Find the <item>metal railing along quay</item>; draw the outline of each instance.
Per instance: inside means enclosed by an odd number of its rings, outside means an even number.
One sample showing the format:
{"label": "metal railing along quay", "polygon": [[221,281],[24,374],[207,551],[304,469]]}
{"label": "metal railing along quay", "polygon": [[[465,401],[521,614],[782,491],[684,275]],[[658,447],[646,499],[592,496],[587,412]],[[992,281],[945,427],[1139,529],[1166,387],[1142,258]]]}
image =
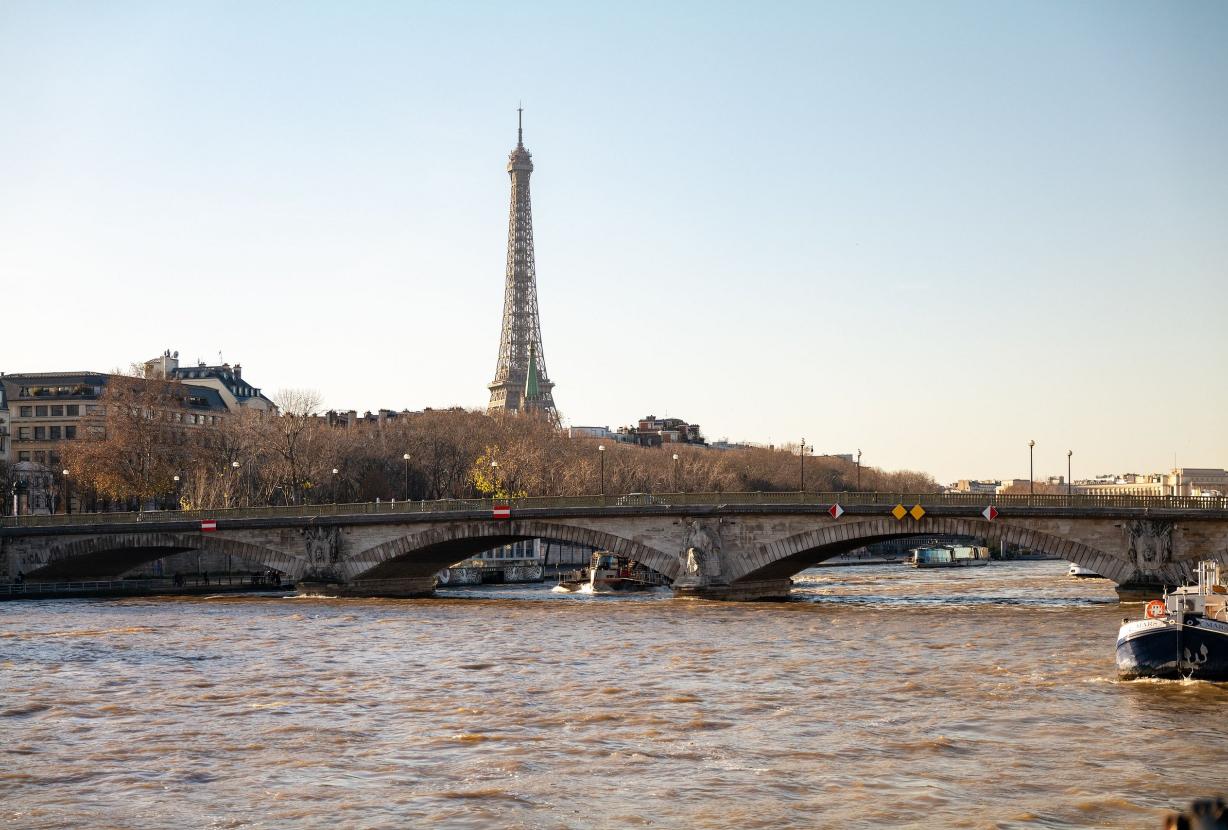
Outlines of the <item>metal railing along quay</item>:
{"label": "metal railing along quay", "polygon": [[846,507],[917,505],[925,507],[1005,508],[1082,509],[1139,509],[1228,512],[1228,496],[1151,496],[1028,494],[997,495],[966,493],[810,492],[741,492],[558,496],[372,502],[181,510],[9,516],[0,517],[0,528],[195,520],[345,516],[382,514],[397,515],[486,512],[502,506],[518,509],[736,506],[764,505],[825,507],[836,504]]}
{"label": "metal railing along quay", "polygon": [[11,582],[0,584],[0,597],[11,596],[62,594],[67,595],[101,592],[144,592],[167,591],[174,587],[171,579],[144,579],[140,580],[104,580],[49,582]]}

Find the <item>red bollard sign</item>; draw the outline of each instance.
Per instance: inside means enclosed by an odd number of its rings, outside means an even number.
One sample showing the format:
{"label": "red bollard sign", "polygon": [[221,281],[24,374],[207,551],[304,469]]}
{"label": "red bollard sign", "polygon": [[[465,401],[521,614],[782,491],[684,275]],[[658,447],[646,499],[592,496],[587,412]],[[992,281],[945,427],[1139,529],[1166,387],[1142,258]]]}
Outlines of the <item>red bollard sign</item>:
{"label": "red bollard sign", "polygon": [[217,525],[216,520],[202,520],[200,523],[200,532],[215,532],[217,529]]}
{"label": "red bollard sign", "polygon": [[492,517],[496,519],[510,519],[511,514],[510,511],[510,507],[506,505],[498,505],[493,507],[492,513]]}

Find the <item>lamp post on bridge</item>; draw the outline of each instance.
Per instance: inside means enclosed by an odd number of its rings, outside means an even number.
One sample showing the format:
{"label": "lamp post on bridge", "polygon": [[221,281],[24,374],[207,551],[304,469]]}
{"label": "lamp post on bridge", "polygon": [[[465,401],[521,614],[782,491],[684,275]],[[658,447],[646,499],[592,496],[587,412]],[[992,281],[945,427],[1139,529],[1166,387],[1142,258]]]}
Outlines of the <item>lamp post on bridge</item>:
{"label": "lamp post on bridge", "polygon": [[237,460],[231,462],[231,467],[234,474],[233,480],[229,489],[233,494],[231,501],[230,507],[237,506],[238,498],[238,476],[240,464]]}
{"label": "lamp post on bridge", "polygon": [[1029,490],[1030,500],[1034,493],[1034,478],[1033,455],[1034,446],[1036,442],[1033,440],[1029,440]]}
{"label": "lamp post on bridge", "polygon": [[856,486],[858,491],[861,492],[861,466],[860,464],[862,452],[859,448],[856,455]]}
{"label": "lamp post on bridge", "polygon": [[335,506],[337,503],[337,481],[338,469],[334,467],[331,471],[332,477],[332,501]]}
{"label": "lamp post on bridge", "polygon": [[70,471],[67,469],[63,469],[62,472],[63,477],[64,495],[65,515],[71,515],[71,501],[70,478]]}
{"label": "lamp post on bridge", "polygon": [[404,468],[404,501],[408,502],[409,488],[409,462],[411,457],[409,453],[407,452],[403,454]]}
{"label": "lamp post on bridge", "polygon": [[674,471],[674,492],[681,492],[679,481],[680,480],[679,473],[680,473],[679,466],[680,457],[677,453],[673,453],[672,456]]}
{"label": "lamp post on bridge", "polygon": [[173,478],[174,499],[178,509],[183,510],[180,492],[180,485],[181,479],[179,475],[175,474]]}
{"label": "lamp post on bridge", "polygon": [[805,490],[804,463],[806,444],[804,437],[801,440],[799,452],[799,466],[800,488],[799,492],[804,494]]}
{"label": "lamp post on bridge", "polygon": [[1072,494],[1072,474],[1071,476],[1073,450],[1068,450],[1067,454],[1068,462],[1067,487],[1067,501],[1069,506],[1071,494]]}
{"label": "lamp post on bridge", "polygon": [[600,492],[603,499],[606,495],[606,491],[604,467],[604,456],[605,448],[603,444],[599,444],[597,448],[599,454],[600,464]]}
{"label": "lamp post on bridge", "polygon": [[500,489],[498,471],[499,465],[497,460],[492,460],[491,462],[492,476],[494,484],[494,491],[493,496],[498,499]]}

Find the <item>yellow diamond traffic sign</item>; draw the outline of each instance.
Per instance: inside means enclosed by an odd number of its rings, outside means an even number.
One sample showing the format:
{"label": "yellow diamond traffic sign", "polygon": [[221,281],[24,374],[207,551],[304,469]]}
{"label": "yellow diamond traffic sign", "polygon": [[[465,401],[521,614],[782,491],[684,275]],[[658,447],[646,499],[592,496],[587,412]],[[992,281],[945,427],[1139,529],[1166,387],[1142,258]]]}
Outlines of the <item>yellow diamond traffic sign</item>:
{"label": "yellow diamond traffic sign", "polygon": [[919,503],[908,512],[915,520],[920,521],[926,512]]}
{"label": "yellow diamond traffic sign", "polygon": [[897,504],[890,513],[898,520],[902,520],[907,515],[907,511],[902,504]]}

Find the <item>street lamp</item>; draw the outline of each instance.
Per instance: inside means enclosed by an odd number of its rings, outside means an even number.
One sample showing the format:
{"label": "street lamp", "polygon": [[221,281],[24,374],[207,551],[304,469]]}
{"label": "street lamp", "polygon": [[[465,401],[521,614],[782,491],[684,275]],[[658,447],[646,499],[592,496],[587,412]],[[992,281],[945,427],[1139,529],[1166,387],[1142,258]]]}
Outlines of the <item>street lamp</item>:
{"label": "street lamp", "polygon": [[71,502],[70,479],[70,472],[67,468],[62,471],[63,476],[65,512],[66,515],[71,515]]}
{"label": "street lamp", "polygon": [[1034,482],[1033,451],[1036,442],[1033,440],[1029,440],[1029,486],[1030,496],[1034,496]]}
{"label": "street lamp", "polygon": [[496,459],[491,461],[492,475],[494,486],[494,496],[497,498],[499,494],[499,486],[498,469],[499,465]]}
{"label": "street lamp", "polygon": [[860,463],[862,452],[859,448],[856,455],[856,487],[859,492],[861,489],[861,474],[860,472],[861,468]]}
{"label": "street lamp", "polygon": [[335,506],[337,503],[337,479],[338,469],[334,467],[331,471],[332,475],[332,501]]}
{"label": "street lamp", "polygon": [[235,479],[233,484],[234,496],[233,502],[236,506],[238,502],[238,476],[240,464],[237,460],[232,462],[231,466],[235,474]]}
{"label": "street lamp", "polygon": [[409,484],[409,467],[410,453],[403,453],[404,469],[404,500],[408,502]]}
{"label": "street lamp", "polygon": [[182,503],[180,493],[180,483],[181,479],[179,475],[177,474],[173,476],[175,499],[176,503],[179,507],[182,511]]}
{"label": "street lamp", "polygon": [[800,465],[800,492],[805,493],[804,461],[806,447],[806,443],[804,437],[801,440],[799,453]]}
{"label": "street lamp", "polygon": [[674,482],[675,486],[674,488],[675,492],[681,492],[679,481],[679,455],[675,452],[672,456],[674,464]]}
{"label": "street lamp", "polygon": [[1068,450],[1067,454],[1068,462],[1067,488],[1068,504],[1072,491],[1072,477],[1071,475],[1073,450]]}
{"label": "street lamp", "polygon": [[604,445],[599,444],[597,448],[599,453],[600,465],[600,491],[603,498],[605,497],[606,491],[604,469],[604,455],[605,449]]}

